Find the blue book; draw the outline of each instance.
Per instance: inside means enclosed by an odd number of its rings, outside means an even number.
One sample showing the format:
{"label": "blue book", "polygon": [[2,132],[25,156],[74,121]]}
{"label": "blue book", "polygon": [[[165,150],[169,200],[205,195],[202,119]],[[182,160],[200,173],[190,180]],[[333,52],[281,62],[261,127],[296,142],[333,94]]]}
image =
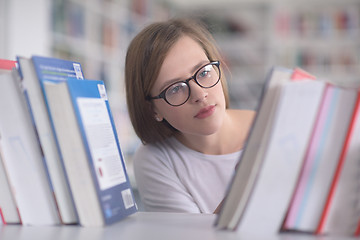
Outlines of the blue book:
{"label": "blue book", "polygon": [[61,156],[56,140],[52,124],[51,118],[48,112],[47,99],[43,87],[43,81],[49,81],[60,82],[64,81],[69,77],[76,77],[83,80],[83,75],[80,63],[61,59],[36,56],[31,58],[18,57],[19,71],[21,77],[24,92],[31,114],[33,121],[42,149],[44,166],[47,171],[48,180],[52,188],[58,211],[59,218],[63,224],[70,224],[77,223],[78,219],[64,168],[62,163]]}
{"label": "blue book", "polygon": [[56,82],[61,81],[65,81],[69,78],[84,79],[82,68],[80,63],[75,61],[71,61],[67,60],[54,58],[38,56],[32,56],[31,59],[34,65],[36,73],[40,81],[40,82],[47,81],[52,81]]}
{"label": "blue book", "polygon": [[49,107],[68,178],[81,226],[103,226],[116,222],[137,211],[137,207],[135,202],[118,139],[113,117],[110,108],[105,87],[103,81],[70,79],[62,82],[44,81],[44,89],[46,93]]}

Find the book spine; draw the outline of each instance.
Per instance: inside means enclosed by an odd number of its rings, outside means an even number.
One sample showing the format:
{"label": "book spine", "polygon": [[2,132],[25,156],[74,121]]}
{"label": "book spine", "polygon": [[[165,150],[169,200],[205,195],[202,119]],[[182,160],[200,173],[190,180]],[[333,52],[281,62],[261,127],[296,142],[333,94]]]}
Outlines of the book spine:
{"label": "book spine", "polygon": [[1,207],[0,205],[0,214],[1,222],[2,224],[6,224],[5,218]]}
{"label": "book spine", "polygon": [[0,69],[11,70],[16,67],[17,62],[12,60],[2,59],[0,59]]}
{"label": "book spine", "polygon": [[358,120],[360,111],[359,106],[360,108],[360,95],[359,92],[357,98],[356,102],[351,120],[346,136],[345,140],[338,163],[333,179],[331,185],[327,199],[325,203],[319,223],[315,232],[317,234],[322,234],[324,229],[324,228],[329,212],[333,197],[335,193],[344,163],[345,162],[349,147],[351,139],[353,135],[356,123]]}
{"label": "book spine", "polygon": [[291,81],[298,81],[308,79],[314,80],[317,78],[304,70],[300,68],[295,68],[291,76]]}
{"label": "book spine", "polygon": [[300,227],[303,217],[304,213],[304,209],[310,197],[309,189],[312,186],[317,169],[313,166],[318,164],[319,158],[318,151],[323,151],[322,146],[326,138],[324,135],[324,133],[328,132],[329,121],[331,121],[332,115],[331,113],[333,108],[333,98],[335,98],[333,89],[331,85],[327,84],[324,94],[316,120],[310,140],[308,145],[300,175],[295,190],[288,213],[287,214],[284,226],[285,229],[296,229]]}
{"label": "book spine", "polygon": [[354,236],[360,236],[360,219],[357,224],[357,227],[355,231]]}

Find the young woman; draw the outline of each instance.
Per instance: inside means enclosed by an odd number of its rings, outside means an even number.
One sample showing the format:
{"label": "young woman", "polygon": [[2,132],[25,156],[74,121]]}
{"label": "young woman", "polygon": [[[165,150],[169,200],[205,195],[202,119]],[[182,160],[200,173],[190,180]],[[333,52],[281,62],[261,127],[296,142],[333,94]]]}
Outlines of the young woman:
{"label": "young woman", "polygon": [[221,202],[238,161],[254,116],[254,112],[249,110],[234,110],[228,109],[228,96],[226,83],[222,69],[223,63],[211,35],[204,26],[189,20],[179,19],[174,19],[164,22],[154,23],[145,28],[132,40],[127,53],[125,71],[127,101],[130,117],[136,133],[143,143],[139,148],[134,156],[135,179],[146,211],[165,211],[199,213],[213,213]]}

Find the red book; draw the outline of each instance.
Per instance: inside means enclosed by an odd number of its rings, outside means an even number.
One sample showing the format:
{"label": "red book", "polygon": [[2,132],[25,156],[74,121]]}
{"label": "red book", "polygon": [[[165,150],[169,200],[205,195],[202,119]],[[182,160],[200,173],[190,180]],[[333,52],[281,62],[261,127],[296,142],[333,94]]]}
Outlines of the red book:
{"label": "red book", "polygon": [[291,76],[291,81],[296,81],[300,80],[309,79],[315,80],[317,78],[313,75],[312,75],[304,70],[300,68],[296,67],[298,68],[295,68]]}
{"label": "red book", "polygon": [[10,70],[16,67],[17,62],[12,60],[0,59],[0,69],[6,70]]}
{"label": "red book", "polygon": [[[353,115],[354,107],[357,100],[358,94],[356,90],[339,88],[332,85],[328,85],[324,97],[313,131],[313,134],[309,143],[308,148],[304,157],[304,163],[293,198],[284,223],[284,229],[310,232],[315,233],[323,212],[323,208],[326,203],[339,160],[347,134]],[[340,204],[349,198],[343,198],[339,200]],[[346,186],[337,189],[347,190]],[[355,182],[353,178],[349,180],[354,184]],[[338,213],[336,207],[334,213]],[[344,180],[349,181],[346,177]],[[338,193],[343,191],[336,191]]]}
{"label": "red book", "polygon": [[[336,192],[339,191],[341,177],[346,177],[353,174],[344,168],[346,167],[353,172],[354,165],[358,165],[357,156],[352,156],[354,151],[351,150],[359,145],[359,137],[355,138],[359,134],[360,112],[360,93],[358,93],[354,109],[343,146],[339,159],[329,191],[326,202],[324,206],[320,220],[316,230],[316,234],[321,234],[328,233],[329,229],[343,233],[353,235],[360,235],[360,224],[356,229],[352,229],[353,232],[343,232],[345,231],[349,231],[350,227],[345,225],[351,221],[344,223],[345,228],[340,227],[334,227],[342,224],[335,223],[335,219],[347,221],[353,215],[350,208],[346,209],[345,208],[352,204],[346,204],[346,202],[341,201],[337,202],[334,195],[338,194],[342,199],[347,198],[351,198],[351,195],[343,196],[344,195]],[[352,185],[344,181],[343,185]],[[346,212],[343,216],[338,214]],[[345,166],[346,163],[349,166]],[[349,181],[352,181],[351,177]],[[354,178],[353,181],[357,181]],[[333,228],[339,228],[336,230]]]}

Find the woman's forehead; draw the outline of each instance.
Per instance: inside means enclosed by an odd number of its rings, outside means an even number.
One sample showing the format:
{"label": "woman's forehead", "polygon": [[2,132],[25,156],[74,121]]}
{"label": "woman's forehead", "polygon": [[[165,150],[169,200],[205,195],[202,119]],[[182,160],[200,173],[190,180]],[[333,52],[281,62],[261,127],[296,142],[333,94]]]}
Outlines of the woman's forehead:
{"label": "woman's forehead", "polygon": [[188,77],[194,73],[199,67],[209,61],[205,52],[201,45],[190,37],[188,36],[183,36],[177,41],[169,51],[164,60],[160,68],[159,75],[157,79],[157,83],[155,85],[159,86],[166,82],[180,79],[181,80]]}

